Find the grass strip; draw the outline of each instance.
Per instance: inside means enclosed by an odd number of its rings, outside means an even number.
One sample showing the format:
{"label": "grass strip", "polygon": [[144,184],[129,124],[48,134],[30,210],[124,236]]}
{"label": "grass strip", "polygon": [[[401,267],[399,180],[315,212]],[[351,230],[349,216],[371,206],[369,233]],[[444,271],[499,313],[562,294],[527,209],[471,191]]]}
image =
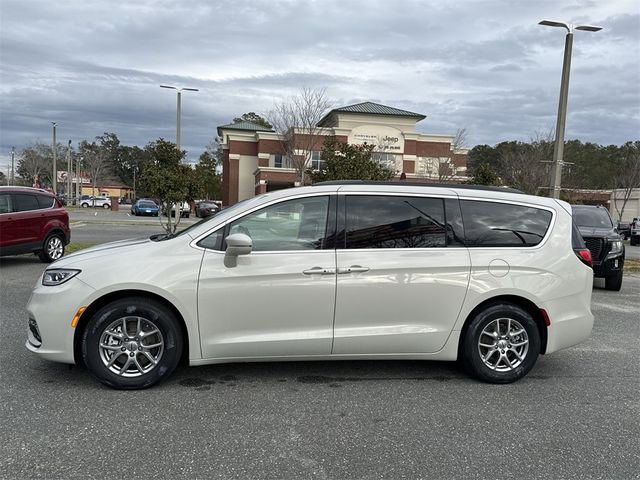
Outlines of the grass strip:
{"label": "grass strip", "polygon": [[96,245],[97,244],[85,242],[73,242],[66,246],[65,250],[65,254],[70,254]]}

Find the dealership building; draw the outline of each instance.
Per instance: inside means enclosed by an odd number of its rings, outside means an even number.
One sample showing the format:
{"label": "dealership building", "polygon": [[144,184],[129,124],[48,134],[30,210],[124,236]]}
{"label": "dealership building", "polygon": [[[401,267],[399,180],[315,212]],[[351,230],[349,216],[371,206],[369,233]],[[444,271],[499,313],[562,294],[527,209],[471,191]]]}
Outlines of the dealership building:
{"label": "dealership building", "polygon": [[[396,180],[403,179],[422,182],[460,182],[466,180],[466,150],[453,151],[454,136],[423,133],[416,131],[416,124],[425,119],[424,115],[370,102],[333,109],[320,120],[316,134],[318,138],[310,152],[296,150],[296,155],[307,157],[311,168],[322,168],[321,153],[325,137],[334,136],[342,143],[375,145],[373,157],[394,171]],[[285,154],[284,140],[281,135],[260,125],[245,121],[221,126],[217,128],[223,154],[223,205],[229,205],[265,192],[291,187],[298,184],[298,175]],[[298,136],[305,136],[305,129],[296,129]]]}

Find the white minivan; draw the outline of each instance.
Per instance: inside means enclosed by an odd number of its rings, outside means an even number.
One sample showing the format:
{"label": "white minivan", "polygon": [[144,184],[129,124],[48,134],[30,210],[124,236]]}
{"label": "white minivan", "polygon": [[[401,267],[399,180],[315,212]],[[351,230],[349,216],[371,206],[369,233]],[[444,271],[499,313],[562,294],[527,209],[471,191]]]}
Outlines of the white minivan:
{"label": "white minivan", "polygon": [[192,365],[255,361],[390,359],[461,360],[469,373],[482,381],[505,384],[522,378],[534,365],[538,356],[580,343],[589,336],[593,322],[590,306],[593,277],[590,254],[572,221],[571,207],[565,202],[522,194],[514,190],[451,185],[447,186],[416,185],[408,183],[331,182],[272,192],[241,202],[172,236],[163,235],[102,245],[64,257],[52,264],[38,281],[28,305],[29,321],[27,348],[43,358],[68,363],[83,362],[94,377],[112,387],[125,389],[146,388],[169,376],[183,357]]}

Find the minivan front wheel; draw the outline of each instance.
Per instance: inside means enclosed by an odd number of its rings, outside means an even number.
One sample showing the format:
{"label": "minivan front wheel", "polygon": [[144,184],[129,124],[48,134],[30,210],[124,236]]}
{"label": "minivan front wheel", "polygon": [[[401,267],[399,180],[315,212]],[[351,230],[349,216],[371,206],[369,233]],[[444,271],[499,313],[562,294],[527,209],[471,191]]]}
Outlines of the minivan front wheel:
{"label": "minivan front wheel", "polygon": [[89,371],[97,380],[111,387],[119,389],[140,389],[149,387],[168,377],[178,364],[182,351],[182,334],[174,314],[162,304],[149,299],[138,297],[132,297],[112,302],[101,309],[92,316],[84,332],[81,345],[83,360]]}
{"label": "minivan front wheel", "polygon": [[526,375],[535,364],[540,350],[540,335],[536,324],[531,315],[525,310],[513,304],[494,304],[479,312],[470,323],[463,341],[463,362],[467,370],[474,376],[483,381],[491,383],[510,383],[518,380]]}
{"label": "minivan front wheel", "polygon": [[63,239],[61,235],[53,233],[47,236],[43,244],[43,248],[38,254],[41,261],[46,263],[50,263],[61,258],[64,254],[65,247]]}

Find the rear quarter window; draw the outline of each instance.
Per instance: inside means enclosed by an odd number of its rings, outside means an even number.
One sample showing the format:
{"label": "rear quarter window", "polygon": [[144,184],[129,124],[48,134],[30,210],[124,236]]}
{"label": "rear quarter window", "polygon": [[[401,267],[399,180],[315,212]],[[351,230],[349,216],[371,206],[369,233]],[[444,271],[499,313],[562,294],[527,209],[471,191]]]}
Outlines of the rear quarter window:
{"label": "rear quarter window", "polygon": [[472,247],[528,247],[538,245],[544,237],[549,227],[553,215],[549,211],[533,207],[503,203],[469,200],[460,201],[465,231],[466,245]]}
{"label": "rear quarter window", "polygon": [[45,195],[37,195],[38,205],[39,203],[39,208],[43,209],[50,208],[54,205],[54,197],[49,196]]}

